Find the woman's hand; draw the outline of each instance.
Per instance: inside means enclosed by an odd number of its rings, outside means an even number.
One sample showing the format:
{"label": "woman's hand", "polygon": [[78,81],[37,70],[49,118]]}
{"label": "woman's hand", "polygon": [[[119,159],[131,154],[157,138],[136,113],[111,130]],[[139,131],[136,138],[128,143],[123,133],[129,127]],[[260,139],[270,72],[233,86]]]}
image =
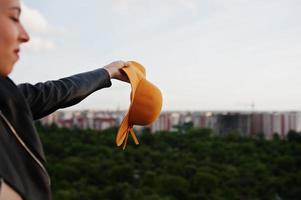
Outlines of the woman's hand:
{"label": "woman's hand", "polygon": [[114,62],[113,62],[103,67],[106,71],[107,70],[110,75],[111,78],[114,79],[121,80],[119,81],[129,82],[129,80],[127,76],[121,69],[122,68],[128,65],[127,64],[127,63],[123,61],[116,61]]}

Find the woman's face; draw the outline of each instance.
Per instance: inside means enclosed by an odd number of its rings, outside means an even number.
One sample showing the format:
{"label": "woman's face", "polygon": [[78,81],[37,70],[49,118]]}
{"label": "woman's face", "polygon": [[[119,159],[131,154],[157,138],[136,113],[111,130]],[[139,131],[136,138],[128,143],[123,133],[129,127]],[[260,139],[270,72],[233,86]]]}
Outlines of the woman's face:
{"label": "woman's face", "polygon": [[0,75],[5,76],[9,75],[13,68],[13,66],[19,58],[20,44],[29,41],[29,37],[19,20],[21,12],[19,0],[0,0]]}

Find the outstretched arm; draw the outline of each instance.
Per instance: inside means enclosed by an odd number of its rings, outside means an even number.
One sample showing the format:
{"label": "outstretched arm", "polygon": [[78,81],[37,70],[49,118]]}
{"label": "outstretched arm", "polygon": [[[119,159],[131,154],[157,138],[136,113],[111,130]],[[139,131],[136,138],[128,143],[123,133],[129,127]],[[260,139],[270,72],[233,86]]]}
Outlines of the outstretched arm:
{"label": "outstretched arm", "polygon": [[61,108],[69,107],[78,103],[95,91],[103,88],[110,87],[112,83],[110,79],[113,78],[118,79],[123,81],[127,81],[126,77],[121,73],[121,68],[127,64],[121,61],[111,63],[103,68],[87,72],[64,78],[54,81],[48,81],[44,83],[38,83],[34,85],[27,83],[17,85],[25,97],[29,105],[33,115],[34,119],[38,119],[43,117]]}

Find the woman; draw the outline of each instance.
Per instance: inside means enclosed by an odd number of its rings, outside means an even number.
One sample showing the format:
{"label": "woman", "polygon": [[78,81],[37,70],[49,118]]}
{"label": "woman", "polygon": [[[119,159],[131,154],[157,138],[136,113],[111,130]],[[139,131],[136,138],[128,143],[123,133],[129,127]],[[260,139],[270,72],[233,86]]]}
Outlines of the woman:
{"label": "woman", "polygon": [[19,0],[0,0],[0,200],[6,199],[43,200],[47,200],[51,199],[50,179],[45,166],[46,162],[40,139],[34,126],[34,120],[41,118],[51,113],[60,108],[71,106],[79,102],[93,92],[103,88],[111,86],[111,78],[128,82],[127,77],[119,70],[127,64],[122,61],[116,61],[102,68],[54,81],[50,81],[34,85],[28,84],[15,85],[13,81],[8,77],[19,57],[20,47],[21,44],[29,41],[29,37],[19,20],[21,12],[20,4]]}

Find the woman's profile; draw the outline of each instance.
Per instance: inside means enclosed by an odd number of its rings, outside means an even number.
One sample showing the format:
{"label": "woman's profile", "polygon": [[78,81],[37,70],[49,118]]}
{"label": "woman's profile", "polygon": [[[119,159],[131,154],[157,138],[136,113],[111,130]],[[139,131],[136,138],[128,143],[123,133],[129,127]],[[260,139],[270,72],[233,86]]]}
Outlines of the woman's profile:
{"label": "woman's profile", "polygon": [[110,87],[112,78],[127,82],[127,77],[122,73],[120,69],[127,65],[122,61],[116,61],[101,68],[53,81],[49,81],[33,85],[27,83],[16,85],[9,77],[20,55],[20,45],[29,41],[30,37],[20,22],[21,9],[19,0],[0,0],[0,200],[17,200],[21,199],[28,200],[47,200],[52,199],[51,194],[51,182],[46,167],[46,161],[41,142],[33,122],[59,109],[74,105],[79,102],[92,93],[103,88]]}

